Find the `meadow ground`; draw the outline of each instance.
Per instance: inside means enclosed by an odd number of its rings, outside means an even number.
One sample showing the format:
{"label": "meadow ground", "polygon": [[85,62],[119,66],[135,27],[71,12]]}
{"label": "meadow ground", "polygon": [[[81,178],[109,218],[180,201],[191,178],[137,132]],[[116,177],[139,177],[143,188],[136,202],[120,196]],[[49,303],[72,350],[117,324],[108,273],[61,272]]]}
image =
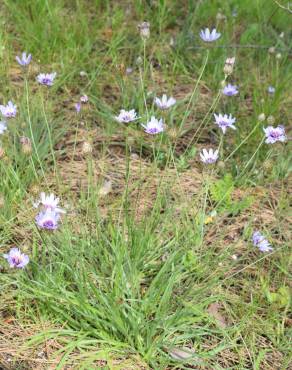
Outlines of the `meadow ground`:
{"label": "meadow ground", "polygon": [[[266,370],[291,369],[291,211],[290,152],[292,97],[291,85],[292,77],[292,16],[284,0],[199,1],[5,0],[0,3],[0,100],[2,117],[0,132],[0,369],[76,369],[261,369]],[[215,27],[222,36],[212,42],[203,42],[198,33],[206,27]],[[116,118],[122,109],[135,109],[138,118],[129,123],[119,123]],[[175,98],[176,103],[164,111],[154,101],[164,93]],[[53,193],[60,198],[59,206],[67,211],[62,214],[52,199],[43,199],[43,204],[36,204],[41,192]],[[218,150],[219,158],[209,157],[213,164],[205,164],[199,155],[204,148]],[[32,61],[23,67],[14,59],[24,51],[32,54]],[[7,255],[13,246],[29,257],[29,263],[23,255]],[[143,128],[152,116],[163,120],[163,126],[158,122]],[[57,72],[50,86],[50,77],[38,74]],[[230,90],[231,96],[223,89],[226,84],[237,85]],[[220,116],[216,125],[214,114],[232,114],[228,117]],[[6,106],[9,100],[17,105],[17,110]],[[264,128],[284,125],[269,133]],[[146,24],[136,27],[144,21],[150,22],[150,36]],[[232,116],[236,118],[235,129],[230,128]]]}

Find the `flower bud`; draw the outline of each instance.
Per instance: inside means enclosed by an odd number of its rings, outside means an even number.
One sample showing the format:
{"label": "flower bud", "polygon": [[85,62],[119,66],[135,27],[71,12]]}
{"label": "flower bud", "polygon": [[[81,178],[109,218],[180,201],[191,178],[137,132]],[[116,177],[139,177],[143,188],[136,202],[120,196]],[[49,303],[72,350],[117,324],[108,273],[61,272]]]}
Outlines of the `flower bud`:
{"label": "flower bud", "polygon": [[267,122],[269,125],[273,125],[275,123],[275,119],[274,116],[270,115],[269,117],[268,115]]}
{"label": "flower bud", "polygon": [[137,57],[136,62],[137,65],[141,65],[143,62],[143,61],[142,57],[138,56],[140,57]]}
{"label": "flower bud", "polygon": [[278,59],[278,60],[282,58],[282,54],[281,53],[277,53],[276,55],[276,59]]}
{"label": "flower bud", "polygon": [[265,121],[266,118],[265,113],[261,113],[258,117],[258,121],[261,122]]}
{"label": "flower bud", "polygon": [[148,39],[150,36],[150,23],[148,22],[143,22],[139,24],[138,25],[138,30],[139,28],[141,38],[144,40]]}
{"label": "flower bud", "polygon": [[31,140],[27,137],[21,137],[20,139],[21,147],[23,154],[28,155],[30,155],[32,153],[32,149]]}
{"label": "flower bud", "polygon": [[225,64],[223,70],[225,75],[227,75],[227,76],[232,74],[233,72],[233,70],[235,62],[235,57],[230,57],[232,58],[227,58],[225,62]]}

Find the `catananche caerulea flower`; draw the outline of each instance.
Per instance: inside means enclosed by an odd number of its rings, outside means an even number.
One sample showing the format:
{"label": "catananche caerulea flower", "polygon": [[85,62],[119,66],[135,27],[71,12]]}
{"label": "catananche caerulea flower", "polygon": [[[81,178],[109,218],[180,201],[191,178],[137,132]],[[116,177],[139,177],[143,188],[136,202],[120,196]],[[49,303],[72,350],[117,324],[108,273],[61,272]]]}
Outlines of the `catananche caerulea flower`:
{"label": "catananche caerulea flower", "polygon": [[276,90],[273,86],[269,86],[267,90],[269,94],[274,94]]}
{"label": "catananche caerulea flower", "polygon": [[81,110],[81,103],[79,102],[77,102],[74,106],[77,113],[79,113]]}
{"label": "catananche caerulea flower", "polygon": [[163,94],[161,99],[157,97],[154,100],[154,104],[155,102],[156,106],[162,110],[165,110],[169,108],[175,104],[177,100],[172,97],[170,97],[168,98],[166,94]]}
{"label": "catananche caerulea flower", "polygon": [[9,264],[11,268],[24,268],[29,262],[29,257],[26,255],[20,252],[21,251],[17,248],[13,248],[8,252],[10,253],[6,254],[3,255]]}
{"label": "catananche caerulea flower", "polygon": [[40,194],[40,198],[38,201],[33,204],[35,208],[42,206],[43,210],[49,210],[53,211],[57,213],[65,213],[67,212],[63,209],[58,207],[59,201],[60,201],[59,197],[54,197],[56,196],[52,193],[48,195],[45,195],[47,194],[43,192]]}
{"label": "catananche caerulea flower", "polygon": [[269,126],[263,129],[265,133],[266,138],[265,143],[269,144],[273,144],[279,141],[281,142],[285,142],[287,139],[284,126],[280,125],[274,128],[273,126]]}
{"label": "catananche caerulea flower", "polygon": [[220,38],[221,34],[222,33],[218,33],[215,28],[210,32],[209,28],[205,28],[205,29],[200,31],[200,37],[203,41],[207,42],[211,42],[215,41]]}
{"label": "catananche caerulea flower", "polygon": [[129,111],[127,111],[123,109],[121,109],[119,115],[117,116],[115,116],[116,121],[117,121],[120,123],[129,123],[138,119],[137,112],[136,114],[135,109],[133,109]]}
{"label": "catananche caerulea flower", "polygon": [[229,84],[227,84],[223,89],[222,91],[224,95],[229,96],[233,96],[238,94],[238,91],[237,86]]}
{"label": "catananche caerulea flower", "polygon": [[212,148],[208,150],[204,149],[203,148],[202,152],[200,152],[201,161],[206,164],[211,164],[215,163],[218,159],[219,155],[218,154],[218,150],[214,150],[214,152]]}
{"label": "catananche caerulea flower", "polygon": [[60,219],[60,215],[56,211],[49,209],[44,210],[46,211],[41,211],[36,217],[35,219],[37,224],[39,227],[40,228],[50,230],[54,230],[58,228],[58,223]]}
{"label": "catananche caerulea flower", "polygon": [[21,56],[22,57],[16,56],[16,61],[22,66],[26,66],[30,63],[32,58],[31,54],[28,54],[27,56],[26,52],[23,52]]}
{"label": "catananche caerulea flower", "polygon": [[255,231],[252,236],[252,241],[254,246],[258,248],[261,252],[269,252],[273,250],[273,249],[270,244],[265,238],[259,231]]}
{"label": "catananche caerulea flower", "polygon": [[81,103],[87,103],[89,100],[87,95],[82,95],[80,98]]}
{"label": "catananche caerulea flower", "polygon": [[37,76],[37,80],[40,84],[48,86],[52,86],[54,82],[54,80],[57,74],[58,73],[54,72],[50,74],[46,74],[42,73]]}
{"label": "catananche caerulea flower", "polygon": [[0,121],[0,134],[3,134],[7,128],[7,125],[5,121]]}
{"label": "catananche caerulea flower", "polygon": [[164,126],[163,121],[162,119],[158,120],[153,115],[150,120],[151,121],[148,121],[146,125],[142,124],[142,126],[144,129],[144,130],[146,133],[154,135],[160,133],[164,131]]}
{"label": "catananche caerulea flower", "polygon": [[232,124],[234,124],[236,120],[237,119],[231,116],[233,115],[229,114],[229,116],[226,114],[222,115],[221,113],[219,114],[214,114],[215,119],[215,123],[222,129],[224,135],[225,133],[227,128],[231,128],[235,130],[237,128]]}
{"label": "catananche caerulea flower", "polygon": [[2,114],[5,118],[12,118],[16,116],[17,111],[17,107],[18,106],[14,105],[10,100],[7,105],[0,105],[0,110]]}

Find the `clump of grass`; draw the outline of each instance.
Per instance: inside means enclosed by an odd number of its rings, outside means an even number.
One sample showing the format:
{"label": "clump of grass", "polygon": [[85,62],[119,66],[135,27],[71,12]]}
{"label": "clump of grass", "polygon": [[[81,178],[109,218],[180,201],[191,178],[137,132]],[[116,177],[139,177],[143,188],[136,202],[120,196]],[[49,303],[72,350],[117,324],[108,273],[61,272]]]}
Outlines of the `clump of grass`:
{"label": "clump of grass", "polygon": [[[16,368],[31,368],[39,364],[44,368],[133,368],[284,369],[289,367],[289,332],[291,307],[288,242],[291,237],[291,224],[288,219],[290,159],[288,142],[266,144],[267,139],[280,141],[281,132],[264,133],[264,128],[284,124],[288,138],[290,114],[289,77],[291,73],[288,61],[291,43],[284,27],[290,16],[272,3],[243,1],[234,8],[230,2],[222,1],[220,10],[213,4],[166,2],[152,4],[85,1],[38,1],[35,5],[26,0],[20,4],[7,0],[2,4],[1,61],[0,73],[3,83],[0,91],[1,105],[11,100],[18,106],[15,118],[9,118],[0,141],[0,238],[1,244],[0,287],[0,366]],[[222,36],[214,43],[202,44],[198,32],[214,23]],[[14,59],[24,50],[33,54],[32,63],[19,68]],[[50,86],[40,86],[36,80],[39,73],[54,73],[58,74]],[[227,82],[237,87],[238,93],[227,97],[222,90]],[[252,237],[255,230],[260,230],[261,239],[253,246]],[[23,252],[16,257],[7,252],[15,245]],[[263,239],[273,248],[261,255]],[[21,270],[23,254],[29,256],[29,263]],[[163,94],[176,99],[167,102],[158,100]],[[50,193],[58,194],[61,199],[57,206]],[[136,26],[145,19],[151,22],[140,25],[141,37]],[[137,114],[125,118],[133,108]],[[89,102],[79,99],[88,94]],[[46,193],[36,205],[42,191]],[[61,215],[59,207],[67,211]]]}

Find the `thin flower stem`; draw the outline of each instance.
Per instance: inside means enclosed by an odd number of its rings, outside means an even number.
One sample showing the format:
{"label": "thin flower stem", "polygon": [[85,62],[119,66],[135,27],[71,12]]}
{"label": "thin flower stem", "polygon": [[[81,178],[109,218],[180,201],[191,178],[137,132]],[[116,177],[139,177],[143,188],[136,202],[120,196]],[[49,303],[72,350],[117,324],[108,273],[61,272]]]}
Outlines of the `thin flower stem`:
{"label": "thin flower stem", "polygon": [[[213,114],[222,94],[222,90],[220,89],[211,106],[203,119],[201,123],[193,135],[191,139],[184,152],[184,153],[188,151],[189,147],[192,145],[195,138],[198,132],[202,130],[209,122]],[[195,144],[197,143],[200,137],[200,134],[195,142]],[[225,82],[226,80],[226,75],[224,80]]]}
{"label": "thin flower stem", "polygon": [[251,162],[258,152],[263,143],[265,139],[265,137],[263,137],[256,150],[252,156],[246,164],[241,174],[240,173],[240,178],[243,175],[245,171],[248,167]]}
{"label": "thin flower stem", "polygon": [[[198,87],[203,75],[208,62],[209,56],[209,49],[207,49],[205,60],[201,71],[198,79],[197,80],[195,85],[188,103],[186,108],[185,113],[179,127],[179,133],[183,127],[186,120],[190,114],[189,109],[194,97]],[[178,136],[175,140],[172,151],[173,151],[174,154],[176,148],[179,136],[178,134]],[[188,146],[184,153],[188,150],[189,146]]]}
{"label": "thin flower stem", "polygon": [[[56,174],[57,174],[57,166],[54,149],[53,147],[51,131],[47,118],[47,116],[45,110],[45,106],[43,94],[41,95],[42,103],[43,114],[44,116],[46,125],[48,133],[49,138],[49,142],[52,156],[54,164],[55,175]],[[58,176],[57,175],[57,180],[58,180]]]}
{"label": "thin flower stem", "polygon": [[234,155],[237,151],[249,138],[258,127],[260,123],[259,121],[250,132],[238,146],[231,152],[225,160],[226,161]]}
{"label": "thin flower stem", "polygon": [[25,83],[26,101],[27,112],[29,127],[31,138],[33,145],[34,149],[37,159],[39,165],[42,173],[42,175],[45,181],[47,186],[48,186],[47,180],[45,174],[38,152],[37,146],[36,145],[32,128],[31,118],[30,113],[29,98],[28,83],[26,75],[25,78]]}
{"label": "thin flower stem", "polygon": [[209,57],[209,49],[207,49],[205,60],[200,74],[198,79],[197,80],[194,88],[187,106],[185,112],[184,116],[181,122],[179,129],[181,129],[190,113],[189,110],[190,106],[193,101],[194,96],[197,90],[199,84],[201,80],[207,64]]}

